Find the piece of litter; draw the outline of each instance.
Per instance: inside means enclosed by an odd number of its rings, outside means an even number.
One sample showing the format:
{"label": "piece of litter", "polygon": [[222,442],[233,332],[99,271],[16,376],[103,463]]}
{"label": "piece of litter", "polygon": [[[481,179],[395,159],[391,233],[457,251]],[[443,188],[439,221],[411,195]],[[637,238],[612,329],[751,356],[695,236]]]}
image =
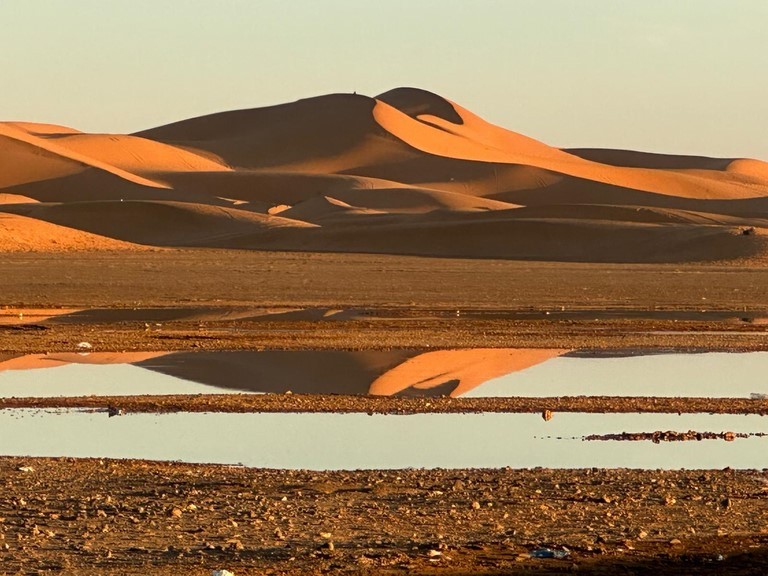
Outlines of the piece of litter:
{"label": "piece of litter", "polygon": [[17,468],[18,471],[23,472],[34,472],[34,468],[30,466],[21,466]]}
{"label": "piece of litter", "polygon": [[228,570],[224,569],[225,570],[214,570],[211,575],[212,576],[235,576],[234,573]]}
{"label": "piece of litter", "polygon": [[560,550],[555,550],[547,548],[540,548],[542,549],[537,549],[530,552],[529,556],[533,558],[548,558],[561,559],[565,558],[570,555],[570,551],[566,549]]}

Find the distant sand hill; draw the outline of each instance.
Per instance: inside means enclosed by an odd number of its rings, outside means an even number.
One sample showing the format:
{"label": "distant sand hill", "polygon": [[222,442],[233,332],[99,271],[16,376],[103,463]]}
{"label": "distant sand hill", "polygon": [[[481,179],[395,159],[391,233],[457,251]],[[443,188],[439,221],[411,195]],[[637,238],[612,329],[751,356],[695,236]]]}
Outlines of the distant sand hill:
{"label": "distant sand hill", "polygon": [[372,98],[360,95],[334,94],[266,108],[225,112],[179,122],[130,135],[86,134],[60,126],[13,122],[0,123],[0,251],[134,249],[153,247],[205,247],[268,250],[363,252],[450,257],[606,262],[768,261],[768,163],[749,159],[721,159],[599,149],[558,149],[489,123],[447,99],[423,90],[402,87]]}

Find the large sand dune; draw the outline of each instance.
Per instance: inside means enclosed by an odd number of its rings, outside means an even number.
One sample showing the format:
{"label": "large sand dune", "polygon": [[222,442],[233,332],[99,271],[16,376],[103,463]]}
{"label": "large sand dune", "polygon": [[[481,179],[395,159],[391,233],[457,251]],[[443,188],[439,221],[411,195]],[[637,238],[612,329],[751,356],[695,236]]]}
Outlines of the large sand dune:
{"label": "large sand dune", "polygon": [[442,96],[414,88],[397,88],[373,98],[354,94],[333,94],[265,108],[224,112],[178,122],[130,135],[85,134],[66,127],[29,123],[0,123],[0,214],[0,250],[47,250],[54,242],[59,250],[134,248],[143,246],[187,246],[253,249],[368,252],[478,258],[501,258],[609,262],[673,262],[747,259],[756,262],[768,261],[768,163],[756,159],[714,158],[592,148],[560,149],[489,123]]}

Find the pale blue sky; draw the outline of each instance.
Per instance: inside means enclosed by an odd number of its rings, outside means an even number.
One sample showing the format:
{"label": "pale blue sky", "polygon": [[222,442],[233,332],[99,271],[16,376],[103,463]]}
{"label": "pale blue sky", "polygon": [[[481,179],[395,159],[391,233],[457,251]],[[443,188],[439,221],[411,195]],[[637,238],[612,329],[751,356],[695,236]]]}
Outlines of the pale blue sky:
{"label": "pale blue sky", "polygon": [[88,131],[128,132],[214,111],[269,105],[331,92],[355,92],[374,95],[397,86],[417,86],[440,93],[493,122],[557,146],[613,147],[720,156],[750,156],[768,160],[768,1],[757,0],[197,0],[0,0],[0,119],[60,123]]}

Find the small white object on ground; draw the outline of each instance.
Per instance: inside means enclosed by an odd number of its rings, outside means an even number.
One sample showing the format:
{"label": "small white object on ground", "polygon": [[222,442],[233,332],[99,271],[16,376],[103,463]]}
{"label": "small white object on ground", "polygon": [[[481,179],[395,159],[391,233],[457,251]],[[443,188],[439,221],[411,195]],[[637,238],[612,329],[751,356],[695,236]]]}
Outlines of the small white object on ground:
{"label": "small white object on ground", "polygon": [[93,348],[92,344],[86,341],[84,341],[77,344],[77,348],[81,350],[89,350]]}
{"label": "small white object on ground", "polygon": [[234,573],[233,573],[228,570],[224,569],[225,570],[214,570],[211,575],[212,576],[235,576]]}

